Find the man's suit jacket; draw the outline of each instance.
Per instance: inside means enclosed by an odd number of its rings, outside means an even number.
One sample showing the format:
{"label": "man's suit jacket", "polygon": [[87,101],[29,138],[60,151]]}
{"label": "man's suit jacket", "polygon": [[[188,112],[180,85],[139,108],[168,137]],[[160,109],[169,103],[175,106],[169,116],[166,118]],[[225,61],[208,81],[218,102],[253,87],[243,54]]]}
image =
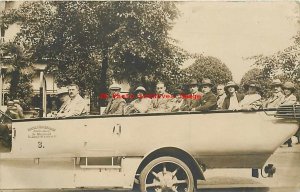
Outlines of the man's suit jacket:
{"label": "man's suit jacket", "polygon": [[192,109],[197,107],[201,105],[201,100],[203,96],[203,93],[201,92],[197,92],[193,94],[189,94],[185,96],[188,98],[185,98],[183,104],[180,108],[181,111],[191,111]]}
{"label": "man's suit jacket", "polygon": [[86,114],[87,110],[86,109],[86,105],[87,107],[85,100],[78,94],[77,94],[74,99],[69,99],[66,103],[66,104],[64,103],[62,107],[65,107],[62,110],[62,112],[60,108],[61,113],[64,113],[65,118],[66,117],[75,116],[79,116],[85,114]]}
{"label": "man's suit jacket", "polygon": [[168,93],[166,93],[162,95],[156,95],[156,97],[152,98],[151,101],[151,106],[150,111],[155,112],[167,112],[168,108],[168,101],[169,103],[172,99],[172,95]]}
{"label": "man's suit jacket", "polygon": [[204,94],[202,98],[200,100],[200,105],[196,107],[195,108],[196,111],[207,111],[212,110],[217,108],[217,99],[215,95],[211,92],[207,92],[209,93]]}
{"label": "man's suit jacket", "polygon": [[111,114],[122,115],[124,110],[124,108],[126,104],[125,100],[122,98],[117,98],[113,99],[111,97],[108,101],[108,104],[104,112],[102,113],[105,115]]}

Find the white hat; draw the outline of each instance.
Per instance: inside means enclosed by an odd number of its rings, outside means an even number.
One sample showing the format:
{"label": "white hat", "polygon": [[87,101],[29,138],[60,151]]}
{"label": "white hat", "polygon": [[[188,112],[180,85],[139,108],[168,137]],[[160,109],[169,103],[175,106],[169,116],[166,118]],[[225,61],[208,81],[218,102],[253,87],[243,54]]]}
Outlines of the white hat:
{"label": "white hat", "polygon": [[146,89],[144,87],[140,86],[138,86],[135,90],[134,92],[141,91],[146,92]]}
{"label": "white hat", "polygon": [[68,88],[66,87],[61,87],[61,88],[57,90],[57,95],[65,93],[68,93]]}
{"label": "white hat", "polygon": [[120,90],[121,88],[121,86],[119,84],[115,83],[111,85],[110,85],[109,89],[112,90]]}

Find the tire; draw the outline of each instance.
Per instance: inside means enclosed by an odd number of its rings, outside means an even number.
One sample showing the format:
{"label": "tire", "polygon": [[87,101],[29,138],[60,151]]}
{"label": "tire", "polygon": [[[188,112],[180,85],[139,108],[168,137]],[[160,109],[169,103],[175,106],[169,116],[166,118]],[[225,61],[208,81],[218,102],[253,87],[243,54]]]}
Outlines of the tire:
{"label": "tire", "polygon": [[194,192],[194,178],[190,169],[184,162],[174,157],[164,156],[153,160],[148,164],[145,167],[142,171],[140,175],[140,191],[143,192]]}

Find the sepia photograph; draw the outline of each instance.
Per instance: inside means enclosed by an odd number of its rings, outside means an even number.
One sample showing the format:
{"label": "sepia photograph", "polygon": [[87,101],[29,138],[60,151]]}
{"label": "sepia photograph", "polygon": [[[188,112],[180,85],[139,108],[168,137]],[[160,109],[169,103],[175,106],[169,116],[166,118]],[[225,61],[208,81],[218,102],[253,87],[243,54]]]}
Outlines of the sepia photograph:
{"label": "sepia photograph", "polygon": [[110,192],[114,191],[131,192],[300,192],[300,5],[299,1],[199,1],[69,1],[65,0],[11,1],[0,0],[0,192]]}

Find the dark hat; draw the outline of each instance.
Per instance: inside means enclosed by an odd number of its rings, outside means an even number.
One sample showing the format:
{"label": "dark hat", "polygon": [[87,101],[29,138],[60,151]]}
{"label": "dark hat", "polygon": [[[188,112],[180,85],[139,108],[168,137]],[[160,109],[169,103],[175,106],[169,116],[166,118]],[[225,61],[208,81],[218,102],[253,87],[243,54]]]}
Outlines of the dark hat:
{"label": "dark hat", "polygon": [[188,85],[198,85],[198,83],[196,79],[192,79],[189,83]]}
{"label": "dark hat", "polygon": [[206,78],[207,79],[203,79],[201,83],[201,87],[202,87],[206,85],[210,86],[211,88],[213,85],[211,81],[211,80]]}
{"label": "dark hat", "polygon": [[283,85],[281,81],[279,80],[281,79],[274,79],[271,84],[271,86],[281,86],[282,88]]}
{"label": "dark hat", "polygon": [[254,87],[258,90],[262,89],[261,88],[259,84],[253,81],[251,81],[247,83],[244,85],[245,90],[248,90],[250,86],[251,87]]}
{"label": "dark hat", "polygon": [[295,91],[295,87],[294,83],[287,81],[289,82],[285,82],[283,85],[284,90],[285,89],[289,89],[293,91]]}
{"label": "dark hat", "polygon": [[183,90],[178,88],[179,89],[175,89],[173,92],[174,97],[175,96],[179,94],[183,94]]}
{"label": "dark hat", "polygon": [[239,87],[235,82],[231,81],[229,81],[224,88],[224,89],[226,92],[229,87],[234,87],[236,91],[237,90],[239,89]]}

